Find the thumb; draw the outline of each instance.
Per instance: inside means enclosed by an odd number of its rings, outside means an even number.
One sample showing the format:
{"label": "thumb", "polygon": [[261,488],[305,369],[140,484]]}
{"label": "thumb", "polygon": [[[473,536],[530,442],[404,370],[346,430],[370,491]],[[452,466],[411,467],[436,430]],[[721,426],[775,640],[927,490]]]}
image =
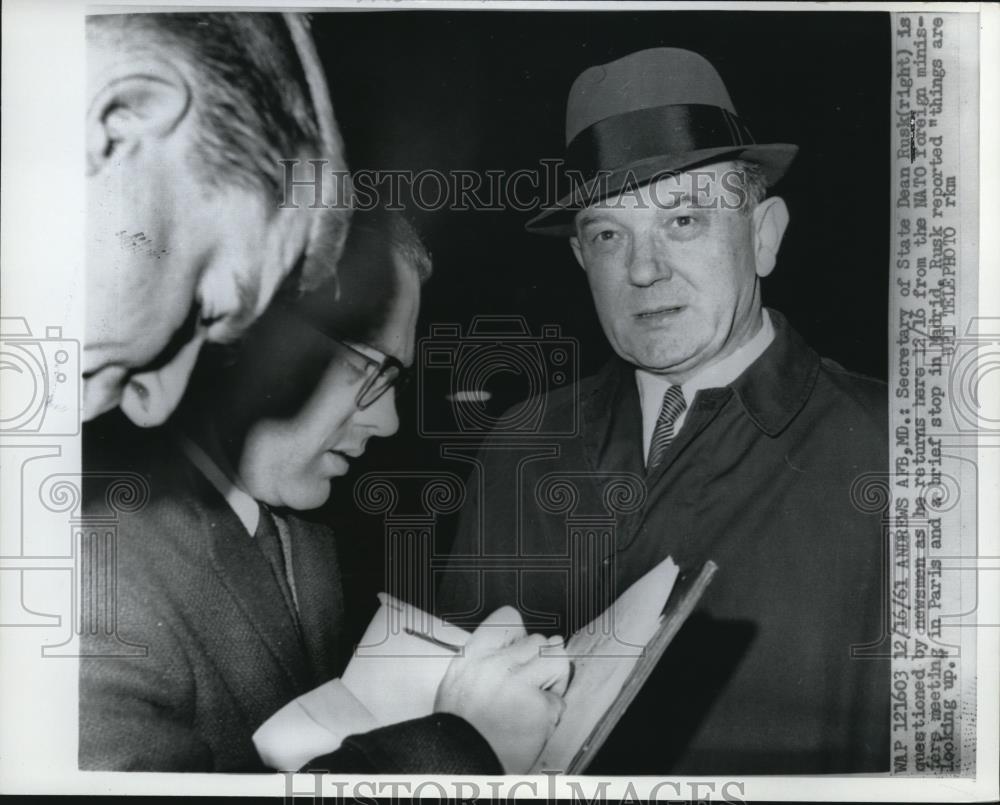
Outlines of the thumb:
{"label": "thumb", "polygon": [[546,703],[547,711],[552,721],[553,728],[559,723],[566,709],[566,703],[563,697],[550,691],[542,691]]}
{"label": "thumb", "polygon": [[470,656],[487,654],[504,647],[526,636],[526,632],[519,612],[511,606],[505,606],[496,610],[482,622],[465,645],[466,655]]}
{"label": "thumb", "polygon": [[565,651],[560,648],[559,652],[554,652],[536,657],[518,667],[516,673],[518,680],[561,696],[568,686],[570,671],[570,663]]}

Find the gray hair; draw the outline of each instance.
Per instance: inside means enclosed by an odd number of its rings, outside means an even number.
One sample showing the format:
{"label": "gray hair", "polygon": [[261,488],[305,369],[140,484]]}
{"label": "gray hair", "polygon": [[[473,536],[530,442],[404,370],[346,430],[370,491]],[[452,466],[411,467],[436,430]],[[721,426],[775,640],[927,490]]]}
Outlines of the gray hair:
{"label": "gray hair", "polygon": [[[314,56],[300,53],[288,22],[278,13],[130,13],[87,17],[87,37],[102,40],[122,52],[154,52],[181,63],[191,81],[193,113],[198,124],[190,159],[197,164],[202,181],[212,187],[237,185],[267,195],[278,209],[284,184],[282,160],[318,157],[326,160],[325,170],[346,174],[347,167],[339,137],[324,139],[318,104],[328,105],[328,99],[314,99],[306,69],[317,69],[319,65],[304,66],[303,60]],[[295,273],[295,280],[302,289],[313,288],[335,274],[351,212],[342,204],[321,210],[308,256]]]}
{"label": "gray hair", "polygon": [[737,172],[741,177],[742,198],[739,210],[748,216],[754,209],[766,196],[768,190],[766,177],[758,164],[738,159],[735,163]]}

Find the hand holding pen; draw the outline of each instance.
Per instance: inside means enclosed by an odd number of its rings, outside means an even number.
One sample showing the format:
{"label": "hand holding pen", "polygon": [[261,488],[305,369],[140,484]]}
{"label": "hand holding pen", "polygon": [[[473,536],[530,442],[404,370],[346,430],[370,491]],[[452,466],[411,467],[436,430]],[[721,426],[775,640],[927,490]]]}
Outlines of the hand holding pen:
{"label": "hand holding pen", "polygon": [[465,651],[452,661],[439,688],[435,704],[435,711],[453,713],[466,719],[486,738],[508,773],[523,773],[529,770],[560,719],[565,706],[563,698],[569,679],[570,666],[561,637],[547,638],[540,634],[527,635],[519,613],[510,606],[497,610],[482,623],[465,645]]}

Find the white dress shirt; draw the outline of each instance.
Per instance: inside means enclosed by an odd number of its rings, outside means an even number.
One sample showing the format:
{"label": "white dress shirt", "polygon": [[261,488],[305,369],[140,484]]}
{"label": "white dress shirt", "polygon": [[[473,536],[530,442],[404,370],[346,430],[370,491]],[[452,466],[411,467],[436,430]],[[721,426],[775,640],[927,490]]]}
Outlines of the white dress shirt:
{"label": "white dress shirt", "polygon": [[260,512],[258,502],[244,490],[238,487],[208,454],[197,444],[185,435],[179,435],[180,444],[185,454],[225,499],[252,538],[258,527]]}
{"label": "white dress shirt", "polygon": [[[759,331],[746,343],[725,358],[706,367],[680,386],[687,406],[674,423],[674,434],[679,433],[697,391],[701,389],[725,387],[738,378],[767,348],[774,339],[774,330],[768,313],[765,308],[762,312],[762,325]],[[664,393],[673,384],[668,378],[638,368],[635,373],[639,393],[642,416],[644,456],[648,456],[654,430],[662,406]]]}

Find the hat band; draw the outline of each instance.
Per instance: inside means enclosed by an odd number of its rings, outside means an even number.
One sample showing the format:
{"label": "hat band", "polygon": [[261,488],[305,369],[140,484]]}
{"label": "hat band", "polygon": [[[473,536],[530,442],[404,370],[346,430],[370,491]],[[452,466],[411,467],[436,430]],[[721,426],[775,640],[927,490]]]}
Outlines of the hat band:
{"label": "hat band", "polygon": [[739,147],[756,144],[749,130],[735,114],[722,107],[696,104],[674,104],[632,111],[610,117],[592,124],[574,137],[567,149],[567,168],[578,170],[588,181],[601,171],[614,171],[649,158],[728,146]]}

